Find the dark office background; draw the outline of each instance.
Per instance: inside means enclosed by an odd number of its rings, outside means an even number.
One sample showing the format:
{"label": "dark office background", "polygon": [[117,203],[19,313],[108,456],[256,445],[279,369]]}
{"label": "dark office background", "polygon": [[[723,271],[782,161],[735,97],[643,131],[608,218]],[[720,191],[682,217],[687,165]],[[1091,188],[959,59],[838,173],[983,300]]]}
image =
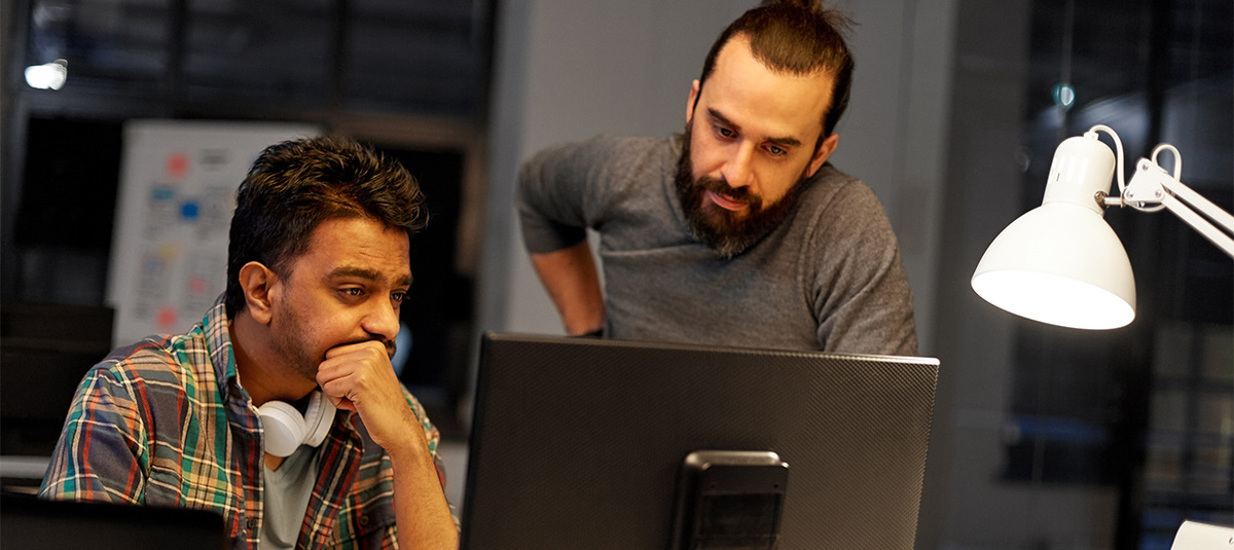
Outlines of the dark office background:
{"label": "dark office background", "polygon": [[[1234,524],[1233,460],[1229,424],[1234,417],[1230,392],[1234,350],[1228,337],[1234,318],[1234,273],[1230,258],[1174,216],[1112,211],[1105,215],[1119,235],[1158,239],[1167,246],[1127,246],[1138,286],[1137,322],[1126,330],[1094,335],[1024,321],[1016,332],[1011,424],[1017,433],[1007,439],[1005,477],[1009,482],[1109,486],[1118,490],[1116,548],[1168,548],[1179,522],[1187,518]],[[1054,148],[1065,138],[1082,133],[1093,125],[1117,119],[1128,171],[1159,142],[1178,146],[1185,161],[1181,180],[1229,212],[1234,201],[1231,82],[1234,65],[1234,4],[1222,1],[1191,0],[1108,2],[1040,0],[1034,2],[1024,147],[1027,164],[1022,183],[1024,209],[1040,204]],[[1070,84],[1078,94],[1069,109],[1051,92],[1058,84]],[[1171,167],[1167,152],[1159,160]]]}
{"label": "dark office background", "polygon": [[[436,221],[415,243],[416,280],[404,320],[417,335],[413,362],[403,378],[434,407],[433,417],[450,438],[463,439],[465,423],[457,418],[476,331],[476,259],[481,251],[472,196],[488,133],[496,2],[312,0],[269,2],[15,0],[4,5],[0,213],[0,454],[45,454],[77,376],[110,346],[110,312],[104,304],[123,123],[138,118],[301,121],[354,135],[401,158],[424,183]],[[1166,548],[1182,517],[1234,524],[1234,269],[1229,259],[1172,216],[1111,209],[1106,215],[1131,255],[1140,301],[1137,322],[1123,330],[1093,335],[1012,320],[1008,401],[998,442],[1001,467],[995,472],[962,472],[998,488],[1044,499],[1068,491],[1112,496],[1110,516],[1070,543],[1027,534],[1025,548]],[[998,137],[990,121],[1003,120],[1020,129],[1015,141],[1013,180],[996,192],[1015,188],[1018,213],[1039,205],[1054,146],[1096,123],[1112,124],[1121,134],[1128,166],[1162,140],[1177,145],[1186,161],[1182,180],[1228,211],[1234,206],[1234,8],[1228,0],[956,0],[950,163],[944,236],[938,288],[914,291],[935,294],[943,312],[917,323],[936,323],[936,339],[923,343],[943,360],[940,404],[986,387],[951,387],[961,362],[982,362],[971,343],[994,315],[975,303],[967,284],[979,250],[994,237],[974,230],[995,183],[966,178]],[[995,535],[957,532],[952,518],[931,515],[946,489],[925,495],[920,538],[947,548],[998,548]],[[70,58],[69,82],[61,91],[31,90],[21,76],[25,66]],[[940,409],[934,441],[954,449],[961,436],[945,431],[954,413]],[[1075,89],[1076,102],[1064,108],[1051,92],[1062,83]],[[956,515],[982,502],[949,503]],[[969,483],[953,472],[939,483]],[[1025,504],[1024,515],[1046,514]]]}
{"label": "dark office background", "polygon": [[[142,118],[305,122],[358,138],[402,161],[420,182],[429,200],[432,224],[414,240],[412,260],[416,278],[402,316],[415,339],[402,377],[436,414],[432,417],[452,438],[464,437],[454,415],[465,380],[473,323],[474,258],[478,244],[461,225],[467,185],[481,177],[475,173],[486,113],[494,5],[487,1],[379,2],[316,0],[247,3],[168,1],[93,2],[60,0],[5,2],[3,120],[3,280],[0,309],[3,319],[4,454],[47,454],[77,378],[111,346],[111,314],[106,295],[125,121]],[[57,59],[71,59],[69,83],[58,92],[26,86],[23,69]],[[27,384],[37,378],[48,386],[42,394],[31,392]]]}
{"label": "dark office background", "polygon": [[[1091,495],[1087,504],[1066,509],[1092,515],[1094,528],[1065,537],[1043,534],[1021,536],[1032,548],[1168,548],[1183,518],[1234,524],[1234,457],[1232,441],[1234,370],[1234,270],[1231,259],[1173,216],[1112,208],[1104,216],[1124,242],[1135,272],[1138,301],[1136,322],[1124,329],[1106,332],[1074,331],[1013,318],[1008,335],[1008,406],[1000,428],[1001,468],[995,473],[1000,494],[987,497],[1006,505],[1010,494],[1024,495],[1024,521],[1010,523],[1019,527],[1057,516],[1044,502],[1066,502],[1066,495]],[[1228,212],[1234,193],[1234,93],[1234,6],[1223,0],[1159,0],[1107,1],[1037,0],[1027,3],[1028,28],[1001,35],[981,29],[1014,27],[1019,5],[960,2],[950,176],[945,232],[958,239],[943,254],[939,302],[952,304],[950,313],[939,313],[941,337],[934,344],[943,364],[982,361],[980,337],[990,337],[990,322],[1005,322],[999,313],[973,297],[967,282],[980,254],[1011,217],[993,225],[974,221],[981,211],[1002,200],[1018,172],[1019,196],[1013,198],[1015,215],[1040,205],[1055,147],[1097,123],[1112,125],[1120,134],[1128,172],[1161,141],[1177,145],[1185,160],[1182,180]],[[999,167],[980,157],[1009,144],[1016,152]],[[1064,103],[1056,93],[1064,84],[1074,91],[1074,103]],[[1001,125],[1021,128],[1018,136],[1008,136],[994,129]],[[1006,180],[974,178],[971,174],[1005,174]],[[1106,542],[1097,525],[1109,521],[1110,541]],[[976,486],[953,472],[948,482]]]}

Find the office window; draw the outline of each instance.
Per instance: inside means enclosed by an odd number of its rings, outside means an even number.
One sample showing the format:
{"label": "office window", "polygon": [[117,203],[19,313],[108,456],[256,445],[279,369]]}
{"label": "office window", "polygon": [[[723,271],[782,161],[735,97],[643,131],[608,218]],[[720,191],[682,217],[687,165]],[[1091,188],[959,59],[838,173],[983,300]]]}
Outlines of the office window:
{"label": "office window", "polygon": [[198,102],[253,101],[321,107],[326,103],[333,66],[331,61],[336,39],[331,0],[286,0],[251,2],[224,0],[193,0],[187,2],[186,25],[182,68],[185,100]]}
{"label": "office window", "polygon": [[345,107],[363,110],[409,110],[468,117],[481,114],[485,106],[485,84],[487,71],[487,46],[490,22],[484,2],[449,0],[420,2],[420,9],[408,10],[406,0],[359,0],[349,4],[348,44],[344,56],[341,90]]}
{"label": "office window", "polygon": [[[1004,442],[1005,481],[1051,485],[1079,484],[1117,489],[1116,548],[1167,549],[1182,518],[1228,524],[1234,521],[1234,411],[1231,381],[1234,350],[1234,275],[1230,259],[1174,216],[1143,214],[1111,207],[1104,216],[1124,242],[1135,273],[1138,300],[1136,321],[1127,328],[1108,332],[1080,332],[1021,321],[1017,328],[1010,438]],[[1138,158],[1148,156],[1161,141],[1175,145],[1183,155],[1182,181],[1228,212],[1234,204],[1234,141],[1234,107],[1230,101],[1234,67],[1233,7],[1228,0],[1152,0],[1081,2],[1073,0],[1036,0],[1022,152],[1025,166],[1021,189],[1024,211],[1040,204],[1055,146],[1063,139],[1080,134],[1096,123],[1111,125],[1121,136],[1128,179]],[[1166,152],[1160,160],[1169,168],[1173,161]]]}
{"label": "office window", "polygon": [[171,36],[172,14],[165,0],[116,0],[89,2],[66,0],[36,0],[29,3],[27,37],[23,67],[35,66],[65,60],[73,86],[144,94],[162,85],[172,46]]}

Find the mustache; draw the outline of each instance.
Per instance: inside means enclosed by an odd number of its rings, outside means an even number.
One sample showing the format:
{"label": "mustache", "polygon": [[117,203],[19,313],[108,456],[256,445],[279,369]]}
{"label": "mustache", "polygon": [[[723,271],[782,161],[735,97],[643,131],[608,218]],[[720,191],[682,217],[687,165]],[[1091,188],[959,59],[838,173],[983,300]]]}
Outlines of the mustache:
{"label": "mustache", "polygon": [[696,185],[703,190],[710,191],[734,201],[743,203],[756,209],[761,205],[761,200],[756,196],[751,193],[747,187],[738,187],[734,188],[722,179],[717,179],[706,176],[701,176],[696,180]]}
{"label": "mustache", "polygon": [[346,342],[339,346],[364,343],[372,341],[379,342],[385,347],[388,357],[391,358],[395,355],[397,348],[395,341],[381,337],[372,337]]}

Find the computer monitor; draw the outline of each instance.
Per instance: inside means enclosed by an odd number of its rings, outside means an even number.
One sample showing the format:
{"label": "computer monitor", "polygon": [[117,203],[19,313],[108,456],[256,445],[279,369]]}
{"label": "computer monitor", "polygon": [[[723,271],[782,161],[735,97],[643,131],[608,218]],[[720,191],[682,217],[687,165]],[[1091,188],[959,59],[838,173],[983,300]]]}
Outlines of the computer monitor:
{"label": "computer monitor", "polygon": [[116,550],[135,549],[218,550],[224,548],[227,542],[223,517],[211,511],[182,508],[165,508],[90,502],[41,500],[32,496],[4,493],[0,498],[0,548],[15,548]]}
{"label": "computer monitor", "polygon": [[772,452],[788,464],[777,548],[784,550],[828,548],[912,548],[914,543],[939,364],[936,359],[833,354],[492,333],[483,336],[463,514],[463,548],[510,548],[667,549],[676,547],[679,474],[687,454],[708,450]]}

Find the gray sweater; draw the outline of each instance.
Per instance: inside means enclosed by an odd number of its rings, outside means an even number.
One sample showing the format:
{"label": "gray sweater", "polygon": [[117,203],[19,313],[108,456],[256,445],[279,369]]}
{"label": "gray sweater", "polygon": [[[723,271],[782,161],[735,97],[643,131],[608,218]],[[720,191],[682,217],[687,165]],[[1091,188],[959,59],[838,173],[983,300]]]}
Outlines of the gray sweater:
{"label": "gray sweater", "polygon": [[911,295],[891,226],[878,199],[864,183],[825,164],[808,182],[794,211],[781,225],[741,254],[727,260],[692,237],[674,188],[673,176],[681,147],[681,135],[663,139],[604,136],[546,149],[526,161],[521,172],[517,199],[525,244],[531,253],[551,252],[585,240],[587,227],[599,232],[607,318],[605,337],[751,347],[901,355],[917,354]]}

